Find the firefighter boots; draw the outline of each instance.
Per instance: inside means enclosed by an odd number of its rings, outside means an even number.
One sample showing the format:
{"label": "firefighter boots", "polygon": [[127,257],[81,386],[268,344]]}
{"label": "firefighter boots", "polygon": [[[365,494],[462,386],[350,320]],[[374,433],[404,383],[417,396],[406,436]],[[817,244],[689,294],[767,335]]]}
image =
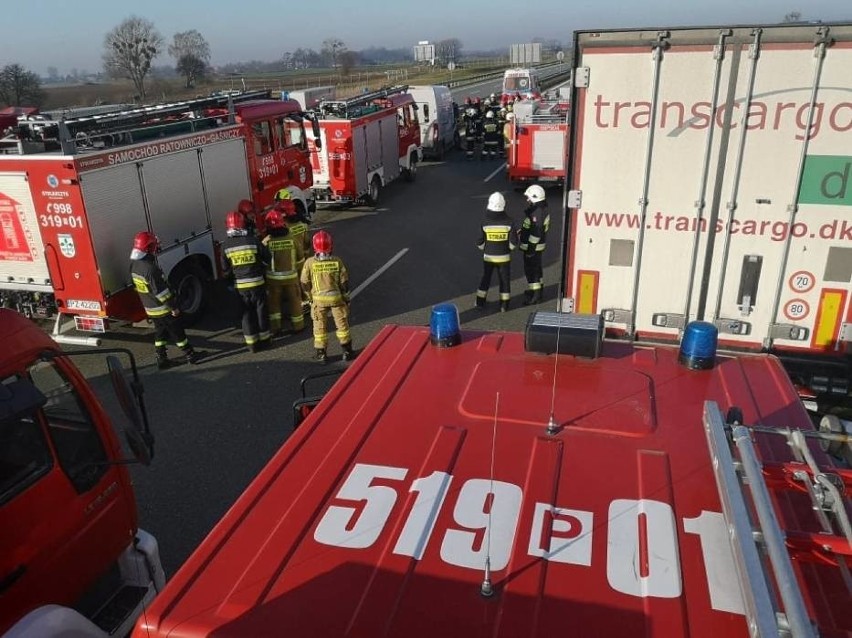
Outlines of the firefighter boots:
{"label": "firefighter boots", "polygon": [[206,353],[202,351],[197,351],[191,348],[185,351],[185,356],[186,362],[194,365],[200,363]]}
{"label": "firefighter boots", "polygon": [[156,360],[158,369],[161,370],[169,369],[173,365],[172,361],[168,359],[167,354],[165,349],[158,348],[156,352]]}
{"label": "firefighter boots", "polygon": [[314,360],[322,364],[326,364],[328,361],[326,352],[326,348],[317,348],[315,353]]}
{"label": "firefighter boots", "polygon": [[341,346],[343,351],[342,360],[346,362],[353,360],[356,356],[353,350],[351,342],[345,344],[341,344]]}
{"label": "firefighter boots", "polygon": [[500,313],[509,311],[510,303],[508,300],[501,300],[500,305]]}
{"label": "firefighter boots", "polygon": [[542,289],[536,289],[532,291],[530,304],[539,304],[542,300]]}
{"label": "firefighter boots", "polygon": [[524,292],[524,296],[523,305],[525,306],[529,305],[533,303],[532,298],[533,300],[533,292],[532,290],[528,290]]}

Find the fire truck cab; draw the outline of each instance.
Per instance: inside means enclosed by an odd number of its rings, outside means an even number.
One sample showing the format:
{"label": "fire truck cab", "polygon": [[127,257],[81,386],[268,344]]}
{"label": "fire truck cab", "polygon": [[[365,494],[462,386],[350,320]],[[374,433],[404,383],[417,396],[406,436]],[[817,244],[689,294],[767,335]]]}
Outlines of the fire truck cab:
{"label": "fire truck cab", "polygon": [[[72,356],[105,356],[105,351],[64,352],[33,322],[13,310],[0,309],[0,334],[4,335],[0,358],[0,592],[0,634],[6,638],[77,636],[81,638],[125,635],[165,582],[156,538],[138,528],[136,504],[131,481],[114,421],[72,361]],[[112,353],[106,356],[109,373],[126,421],[125,434],[136,461],[148,464],[153,454],[153,439],[147,424],[140,381],[130,351],[111,351],[129,357],[134,380],[129,385],[118,359]]]}

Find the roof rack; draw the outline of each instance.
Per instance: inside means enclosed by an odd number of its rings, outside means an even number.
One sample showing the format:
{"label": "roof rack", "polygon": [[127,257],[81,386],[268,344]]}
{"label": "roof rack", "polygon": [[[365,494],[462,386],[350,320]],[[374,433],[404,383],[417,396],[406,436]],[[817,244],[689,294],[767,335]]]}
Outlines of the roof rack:
{"label": "roof rack", "polygon": [[[852,594],[852,580],[846,560],[852,555],[852,527],[843,493],[852,490],[852,472],[835,468],[823,469],[818,466],[808,446],[808,439],[817,439],[821,442],[841,440],[849,444],[849,435],[793,429],[743,425],[741,412],[733,407],[724,418],[716,402],[704,403],[704,425],[739,578],[751,636],[771,636],[816,637],[818,633],[808,613],[791,559],[834,565],[839,569],[848,591]],[[781,528],[769,490],[806,491],[822,531],[818,534]],[[761,462],[751,436],[755,433],[784,436],[796,457],[796,462]]]}
{"label": "roof rack", "polygon": [[[69,156],[83,150],[136,142],[143,138],[188,132],[218,126],[222,116],[221,112],[213,117],[197,116],[199,112],[214,109],[228,109],[228,124],[234,121],[234,104],[251,100],[271,98],[271,94],[267,89],[236,94],[219,95],[126,109],[120,109],[88,116],[57,119],[37,119],[20,123],[25,128],[12,139],[3,139],[10,148],[7,152],[31,153],[60,150]],[[137,135],[144,130],[145,135]]]}
{"label": "roof rack", "polygon": [[410,86],[406,85],[397,85],[384,87],[378,90],[362,94],[343,100],[324,100],[319,103],[316,109],[319,115],[323,117],[342,118],[346,118],[357,117],[364,114],[363,109],[370,107],[374,101],[386,98],[395,94],[406,92]]}

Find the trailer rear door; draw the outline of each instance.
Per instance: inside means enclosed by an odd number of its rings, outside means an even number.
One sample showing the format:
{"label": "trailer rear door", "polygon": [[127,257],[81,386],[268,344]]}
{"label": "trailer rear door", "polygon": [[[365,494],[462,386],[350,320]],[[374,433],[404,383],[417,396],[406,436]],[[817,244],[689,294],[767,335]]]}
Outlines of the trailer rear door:
{"label": "trailer rear door", "polygon": [[806,25],[727,29],[687,29],[669,32],[580,33],[577,38],[578,86],[574,100],[571,188],[582,192],[582,203],[572,216],[566,262],[565,294],[579,310],[603,312],[611,327],[632,334],[676,338],[685,322],[698,318],[717,323],[723,339],[741,346],[836,351],[849,337],[852,266],[852,151],[848,148],[852,114],[847,77],[852,65],[852,26]]}

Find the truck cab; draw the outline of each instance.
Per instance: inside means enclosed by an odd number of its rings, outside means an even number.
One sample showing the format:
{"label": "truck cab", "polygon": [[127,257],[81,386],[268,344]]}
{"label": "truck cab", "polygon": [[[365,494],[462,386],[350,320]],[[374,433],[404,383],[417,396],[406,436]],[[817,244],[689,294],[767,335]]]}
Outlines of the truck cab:
{"label": "truck cab", "polygon": [[[165,583],[156,539],[138,527],[136,502],[121,445],[111,419],[78,368],[38,326],[14,311],[0,308],[0,332],[5,343],[0,358],[0,544],[0,634],[6,638],[67,635],[61,631],[78,630],[75,636],[123,635]],[[117,358],[108,357],[111,377],[116,380],[120,401],[139,418],[144,413],[138,381],[135,393],[127,383]],[[153,443],[146,425],[128,427],[129,438],[140,459],[150,461]]]}

